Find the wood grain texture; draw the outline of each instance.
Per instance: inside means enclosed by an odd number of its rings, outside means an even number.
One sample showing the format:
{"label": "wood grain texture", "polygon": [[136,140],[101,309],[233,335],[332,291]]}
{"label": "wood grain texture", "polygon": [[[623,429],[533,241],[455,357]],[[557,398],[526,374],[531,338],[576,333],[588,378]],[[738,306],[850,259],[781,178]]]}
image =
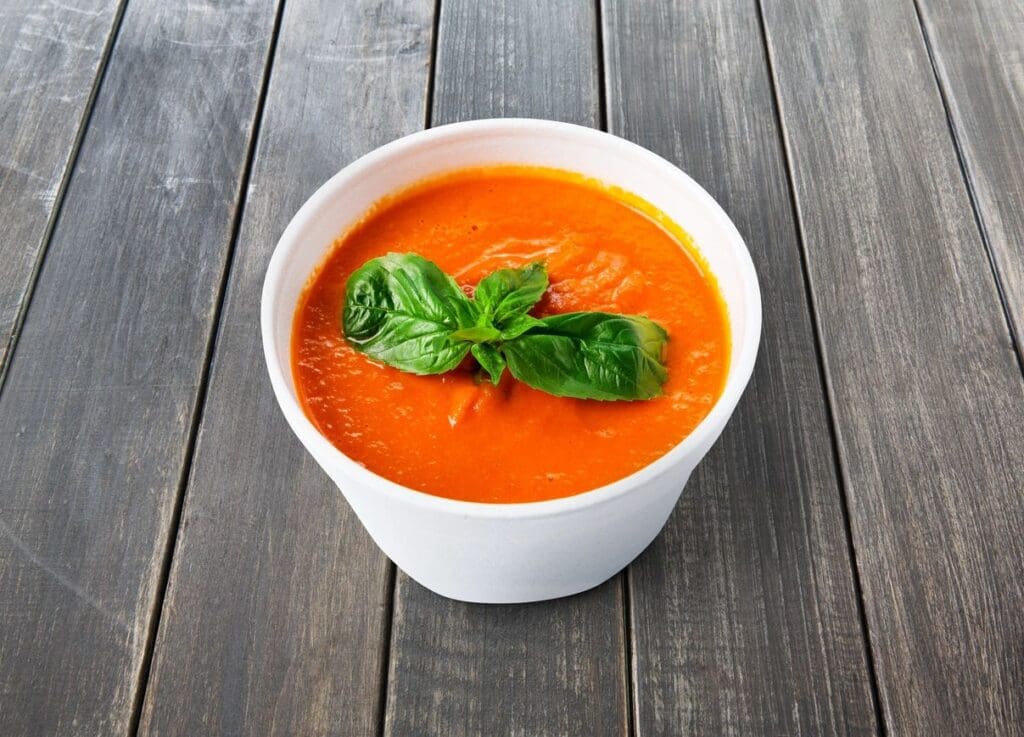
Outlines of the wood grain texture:
{"label": "wood grain texture", "polygon": [[920,0],[920,12],[954,129],[987,240],[996,264],[1016,338],[1018,353],[1024,345],[1024,3],[993,0]]}
{"label": "wood grain texture", "polygon": [[616,0],[605,4],[609,129],[660,153],[696,178],[729,212],[750,248],[761,283],[764,317],[762,344],[752,382],[724,434],[693,475],[666,529],[630,569],[638,735],[872,735],[877,729],[825,403],[771,87],[756,6],[735,0],[642,4]]}
{"label": "wood grain texture", "polygon": [[[395,737],[430,735],[578,735],[590,737],[627,734],[628,716],[621,576],[582,596],[525,606],[479,606],[450,601],[431,593],[399,572],[396,585],[385,734]],[[594,5],[583,1],[538,3],[447,0],[441,6],[433,117],[435,125],[473,118],[509,116],[546,117],[595,126],[599,121],[598,70]]]}
{"label": "wood grain texture", "polygon": [[440,29],[434,98],[434,124],[489,117],[540,117],[593,126],[600,124],[596,5],[588,0],[448,0],[441,2]]}
{"label": "wood grain texture", "polygon": [[443,599],[423,588],[399,571],[395,595],[395,608],[385,735],[527,735],[596,737],[628,734],[627,700],[621,576],[581,595],[549,602],[504,606],[467,604]]}
{"label": "wood grain texture", "polygon": [[339,493],[288,429],[266,377],[259,327],[259,298],[269,256],[285,225],[306,198],[341,167],[364,152],[423,126],[434,6],[430,0],[337,2],[330,0],[289,0],[284,10],[242,225],[225,301],[206,405],[201,425],[139,733],[153,735],[372,735],[378,728],[390,586],[387,564]]}
{"label": "wood grain texture", "polygon": [[0,351],[0,374],[2,378],[12,336],[17,326],[66,181],[66,175],[78,145],[80,133],[91,106],[96,81],[103,66],[119,13],[120,0],[75,0],[67,5],[29,0],[6,0],[0,10],[0,222],[4,223],[0,236]]}
{"label": "wood grain texture", "polygon": [[141,0],[128,7],[0,399],[0,733],[7,735],[125,735],[131,721],[197,393],[222,274],[273,17],[273,3],[186,6]]}
{"label": "wood grain texture", "polygon": [[764,15],[816,307],[884,716],[889,734],[1024,735],[1024,703],[1021,699],[1021,644],[1024,640],[1024,537],[1024,387],[987,257],[981,242],[915,12],[910,2],[819,0],[815,2],[765,2]]}

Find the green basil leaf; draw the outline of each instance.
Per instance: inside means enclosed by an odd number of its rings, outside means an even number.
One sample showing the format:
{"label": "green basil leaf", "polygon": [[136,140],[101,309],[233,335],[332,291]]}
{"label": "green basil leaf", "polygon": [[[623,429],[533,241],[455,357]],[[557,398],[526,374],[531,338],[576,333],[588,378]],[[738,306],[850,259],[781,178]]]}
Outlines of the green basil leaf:
{"label": "green basil leaf", "polygon": [[471,353],[481,366],[489,375],[493,384],[496,385],[500,382],[501,376],[505,367],[505,361],[498,349],[490,344],[481,343],[472,345]]}
{"label": "green basil leaf", "polygon": [[404,371],[420,374],[438,374],[454,369],[470,352],[496,385],[507,367],[518,380],[556,396],[605,400],[648,399],[660,395],[668,374],[662,357],[668,337],[664,329],[645,317],[585,312],[556,315],[538,320],[527,313],[547,289],[548,279],[543,263],[535,263],[521,269],[503,269],[481,280],[474,300],[469,299],[456,283],[435,264],[415,254],[392,254],[369,261],[349,277],[342,319],[345,336],[353,347],[374,359]]}
{"label": "green basil leaf", "polygon": [[540,320],[540,324],[516,338],[502,343],[501,350],[510,371],[515,378],[535,388],[557,396],[604,400],[626,400],[649,399],[660,395],[668,373],[662,357],[668,336],[664,329],[646,317],[593,312],[578,312],[551,316]]}
{"label": "green basil leaf", "polygon": [[476,343],[493,341],[501,337],[502,333],[495,328],[486,326],[476,326],[457,330],[450,335],[451,341],[468,341]]}
{"label": "green basil leaf", "polygon": [[510,340],[519,336],[531,329],[536,327],[542,325],[541,320],[532,316],[524,314],[513,318],[507,322],[501,331],[500,336],[502,340]]}
{"label": "green basil leaf", "polygon": [[536,262],[519,269],[504,269],[496,271],[481,280],[475,290],[474,298],[485,320],[502,330],[508,321],[529,311],[542,296],[548,285],[548,276],[543,262]]}
{"label": "green basil leaf", "polygon": [[418,374],[439,374],[455,368],[469,352],[469,342],[453,342],[449,337],[457,330],[474,326],[479,316],[479,310],[454,281],[435,264],[415,254],[392,254],[369,260],[351,275],[346,286],[346,301],[342,317],[345,337],[354,348],[372,358],[395,368]]}

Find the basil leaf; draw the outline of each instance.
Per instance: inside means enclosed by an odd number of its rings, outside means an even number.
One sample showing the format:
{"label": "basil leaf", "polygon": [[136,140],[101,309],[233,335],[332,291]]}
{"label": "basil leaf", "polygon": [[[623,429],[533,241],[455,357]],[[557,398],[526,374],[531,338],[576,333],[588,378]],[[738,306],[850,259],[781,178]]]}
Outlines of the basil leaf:
{"label": "basil leaf", "polygon": [[346,286],[346,301],[342,317],[345,337],[355,349],[374,359],[401,370],[418,374],[439,374],[455,368],[469,352],[470,342],[453,342],[449,337],[457,330],[475,326],[480,311],[454,281],[435,264],[415,254],[392,254],[369,260],[351,275]]}
{"label": "basil leaf", "polygon": [[438,374],[454,369],[470,352],[494,384],[498,384],[506,366],[519,381],[556,396],[605,400],[648,399],[660,395],[668,375],[663,356],[668,333],[646,317],[585,312],[557,315],[539,319],[527,314],[547,289],[548,279],[543,263],[533,263],[521,269],[503,269],[480,281],[473,301],[437,265],[415,254],[390,254],[367,262],[352,274],[346,286],[346,302],[342,316],[345,337],[355,349],[392,367],[418,374]]}
{"label": "basil leaf", "polygon": [[500,329],[504,328],[507,322],[529,311],[542,296],[548,285],[548,276],[543,262],[536,262],[519,269],[504,269],[496,271],[481,280],[475,290],[474,299],[479,307],[485,321]]}
{"label": "basil leaf", "polygon": [[481,343],[472,345],[471,353],[481,366],[489,375],[493,384],[496,385],[499,383],[506,364],[504,359],[498,349],[489,344]]}
{"label": "basil leaf", "polygon": [[468,341],[476,343],[492,341],[501,337],[502,333],[495,328],[486,326],[476,326],[457,330],[450,335],[451,341]]}
{"label": "basil leaf", "polygon": [[668,336],[663,328],[645,317],[593,312],[578,312],[551,316],[540,320],[540,325],[500,346],[513,377],[535,388],[557,396],[604,400],[626,400],[649,399],[660,395],[668,373],[662,357]]}
{"label": "basil leaf", "polygon": [[542,324],[540,319],[524,314],[513,318],[507,322],[501,331],[500,336],[501,340],[510,340],[519,336],[531,329]]}

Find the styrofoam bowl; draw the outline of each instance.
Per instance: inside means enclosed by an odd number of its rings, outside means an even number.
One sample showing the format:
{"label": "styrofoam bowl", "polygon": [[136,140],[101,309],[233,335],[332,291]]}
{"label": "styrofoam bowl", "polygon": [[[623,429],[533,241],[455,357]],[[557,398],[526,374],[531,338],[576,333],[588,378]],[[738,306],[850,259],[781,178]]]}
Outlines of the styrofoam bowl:
{"label": "styrofoam bowl", "polygon": [[[625,567],[652,541],[664,525],[694,467],[721,433],[751,375],[760,338],[761,306],[756,272],[739,232],[711,196],[683,172],[656,154],[610,134],[566,123],[525,119],[494,119],[440,126],[396,140],[356,160],[325,183],[299,210],[282,235],[269,264],[262,295],[261,322],[266,361],[275,395],[292,430],[339,488],[375,542],[407,574],[427,588],[447,597],[472,602],[505,603],[535,601],[570,595],[598,585]],[[358,221],[375,202],[422,179],[460,168],[498,164],[536,165],[573,171],[618,186],[648,201],[688,232],[714,274],[728,308],[732,343],[731,363],[723,393],[706,418],[680,443],[662,457],[632,475],[592,491],[548,501],[510,504],[475,503],[448,499],[413,490],[375,474],[334,447],[307,418],[298,401],[290,361],[291,331],[299,294],[336,239]],[[486,469],[481,469],[481,483],[486,483]]]}

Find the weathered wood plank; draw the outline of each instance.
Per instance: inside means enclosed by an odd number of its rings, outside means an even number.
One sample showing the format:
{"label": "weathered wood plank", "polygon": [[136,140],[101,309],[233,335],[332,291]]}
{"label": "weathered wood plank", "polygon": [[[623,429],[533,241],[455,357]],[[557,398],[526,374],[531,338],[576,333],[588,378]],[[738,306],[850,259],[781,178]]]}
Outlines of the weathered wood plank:
{"label": "weathered wood plank", "polygon": [[756,6],[735,0],[713,0],[656,6],[616,0],[605,4],[609,128],[675,161],[711,192],[733,218],[749,245],[761,282],[764,307],[763,339],[752,383],[722,438],[693,476],[666,530],[630,569],[638,734],[793,735],[871,735],[877,729],[825,403],[770,81]]}
{"label": "weathered wood plank", "polygon": [[525,605],[483,606],[443,600],[423,588],[399,571],[395,595],[395,611],[385,735],[579,735],[583,736],[626,735],[628,718],[621,576],[593,590],[571,598]]}
{"label": "weathered wood plank", "polygon": [[0,362],[2,378],[12,336],[16,329],[67,178],[66,173],[74,157],[84,123],[92,106],[95,84],[105,62],[119,14],[120,0],[76,0],[74,4],[42,3],[37,0],[8,0],[0,10],[0,220],[4,225],[0,237]]}
{"label": "weathered wood plank", "polygon": [[[626,735],[628,716],[621,577],[583,595],[553,602],[505,607],[470,605],[441,599],[399,572],[396,588],[385,733],[391,737],[429,735]],[[595,126],[599,123],[598,71],[595,10],[591,2],[525,3],[502,1],[447,0],[442,2],[432,121],[437,124],[478,117],[529,116],[553,118]]]}
{"label": "weathered wood plank", "polygon": [[954,2],[950,0],[920,0],[919,7],[956,136],[985,233],[996,264],[1016,338],[1018,352],[1024,351],[1024,4],[981,0]]}
{"label": "weathered wood plank", "polygon": [[548,1],[488,0],[481,2],[449,0],[441,3],[440,29],[434,99],[434,125],[468,119],[494,117],[541,117],[597,127],[600,123],[596,6],[587,0]]}
{"label": "weathered wood plank", "polygon": [[765,2],[764,13],[836,423],[837,437],[882,704],[888,734],[1024,734],[1024,703],[1020,698],[1024,549],[1024,432],[1024,387],[987,257],[977,228],[912,2]]}
{"label": "weathered wood plank", "polygon": [[151,675],[139,733],[152,735],[279,734],[375,735],[379,719],[390,580],[387,561],[370,540],[342,497],[289,431],[266,379],[259,329],[259,297],[269,255],[288,220],[315,188],[359,154],[423,126],[433,19],[433,0],[334,2],[330,0],[290,0],[285,6],[243,221],[233,265]]}
{"label": "weathered wood plank", "polygon": [[131,724],[200,381],[274,16],[271,0],[226,6],[133,0],[125,15],[0,398],[0,722],[3,735],[125,735]]}

